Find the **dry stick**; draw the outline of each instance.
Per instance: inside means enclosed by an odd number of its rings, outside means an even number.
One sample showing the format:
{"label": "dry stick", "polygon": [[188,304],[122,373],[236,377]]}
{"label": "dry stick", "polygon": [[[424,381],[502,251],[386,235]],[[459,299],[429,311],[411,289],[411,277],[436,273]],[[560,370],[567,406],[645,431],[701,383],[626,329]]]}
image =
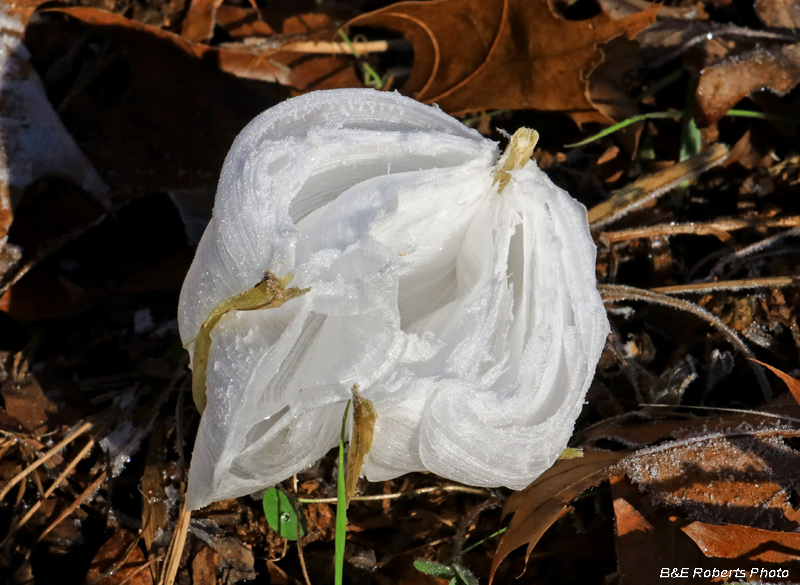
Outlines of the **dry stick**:
{"label": "dry stick", "polygon": [[38,467],[46,462],[62,449],[92,427],[91,422],[86,422],[45,453],[42,457],[22,471],[9,482],[0,492],[0,502],[4,498],[13,487]]}
{"label": "dry stick", "polygon": [[660,67],[671,60],[679,57],[695,45],[708,40],[710,34],[718,38],[728,36],[750,38],[767,41],[780,41],[788,43],[797,43],[796,37],[792,35],[768,31],[758,31],[732,25],[717,25],[717,23],[710,23],[707,27],[702,28],[689,38],[683,40],[677,48],[657,59],[647,63],[647,67],[651,69]]}
{"label": "dry stick", "polygon": [[18,523],[10,528],[9,532],[0,544],[0,549],[4,548],[10,539],[18,532],[49,497],[67,477],[82,459],[87,455],[94,445],[94,439],[90,438],[87,444],[81,450],[65,469],[53,482],[50,486],[44,493],[41,499],[33,505],[19,521]]}
{"label": "dry stick", "polygon": [[2,447],[0,447],[0,459],[3,459],[2,458],[11,447],[17,444],[17,441],[14,439],[10,439],[3,443]]}
{"label": "dry stick", "polygon": [[251,48],[261,48],[266,50],[285,51],[313,54],[343,54],[359,56],[365,54],[386,52],[392,50],[409,50],[411,46],[406,40],[388,40],[357,42],[348,43],[342,42],[308,41],[279,44],[262,37],[248,37],[240,43],[223,43],[222,46],[227,49],[240,50],[244,47]]}
{"label": "dry stick", "polygon": [[640,403],[639,406],[653,407],[658,408],[667,408],[675,410],[680,409],[688,409],[727,412],[741,414],[753,414],[769,418],[788,421],[789,422],[800,423],[800,418],[785,415],[747,409],[730,408],[722,407],[717,407],[694,405],[676,405],[645,403]]}
{"label": "dry stick", "polygon": [[[307,570],[302,547],[300,533],[300,523],[298,519],[297,524],[297,537],[296,541],[299,561],[306,585],[311,585],[311,583]],[[294,511],[297,513],[297,510]]]}
{"label": "dry stick", "polygon": [[758,288],[771,287],[780,287],[800,284],[800,277],[794,276],[781,276],[779,277],[769,277],[723,281],[698,283],[683,285],[678,285],[652,288],[651,291],[666,294],[699,293],[707,293],[721,291],[735,291]]}
{"label": "dry stick", "polygon": [[747,246],[720,259],[710,270],[708,280],[721,273],[724,267],[733,262],[764,250],[788,237],[796,236],[800,236],[800,227],[797,227],[774,235]]}
{"label": "dry stick", "polygon": [[733,218],[704,223],[660,224],[646,227],[634,228],[611,232],[605,232],[600,235],[600,240],[607,245],[624,241],[662,236],[685,235],[713,235],[724,241],[729,241],[731,237],[728,232],[749,228],[795,227],[800,226],[800,215],[776,219],[766,219],[752,218],[737,219]]}
{"label": "dry stick", "polygon": [[178,570],[190,523],[191,512],[187,510],[184,502],[182,506],[175,530],[166,555],[167,560],[158,585],[173,585]]}
{"label": "dry stick", "polygon": [[[296,501],[291,503],[294,512],[297,519],[296,526],[296,541],[299,561],[306,585],[311,585],[311,583],[307,570],[303,553],[300,516],[303,512],[299,510]],[[297,476],[295,473],[292,477],[295,499],[297,495]]]}
{"label": "dry stick", "polygon": [[[162,567],[161,574],[157,585],[172,585],[176,575],[189,527],[191,513],[186,511],[185,501],[181,508],[175,531],[166,551],[166,562]],[[185,378],[179,390],[176,408],[176,446],[178,453],[181,478],[185,478],[185,463],[183,453],[183,407],[186,385],[189,378]],[[174,551],[179,545],[180,551],[176,556]],[[180,531],[184,534],[179,535]]]}
{"label": "dry stick", "polygon": [[44,493],[44,488],[42,484],[40,475],[38,470],[32,472],[33,479],[40,497],[42,497]]}
{"label": "dry stick", "polygon": [[[754,358],[754,356],[735,331],[710,312],[690,302],[681,299],[677,299],[653,291],[622,285],[597,285],[605,303],[611,303],[628,300],[642,301],[660,305],[691,313],[713,325],[727,336],[731,343],[749,358]],[[748,361],[749,365],[755,374],[765,400],[772,399],[772,390],[760,366]]]}
{"label": "dry stick", "polygon": [[695,177],[726,160],[729,154],[728,146],[718,143],[711,147],[685,160],[659,172],[638,179],[629,185],[613,192],[610,198],[589,210],[588,217],[592,232],[601,228],[610,224],[656,200],[684,182]]}
{"label": "dry stick", "polygon": [[[396,499],[402,497],[443,491],[444,492],[457,492],[484,495],[490,493],[487,489],[474,488],[463,486],[442,486],[440,487],[433,487],[423,488],[390,494],[383,494],[367,496],[353,496],[350,501],[376,501]],[[306,504],[329,503],[337,503],[337,498],[321,498],[315,499],[297,498],[297,502]]]}
{"label": "dry stick", "polygon": [[[84,500],[97,490],[106,478],[108,474],[104,471],[99,475],[97,479],[84,490],[72,504],[71,504],[41,533],[36,542],[37,543],[41,542],[47,534],[57,526],[61,522],[69,516],[76,508],[82,504]],[[33,546],[28,553],[29,556],[33,549]]]}
{"label": "dry stick", "polygon": [[155,562],[163,559],[163,557],[156,557],[147,561],[138,567],[127,577],[118,584],[120,585],[124,585],[129,582],[135,577],[142,571],[147,568],[151,567]]}
{"label": "dry stick", "polygon": [[338,54],[346,54],[350,55],[371,53],[386,52],[394,48],[407,47],[408,43],[404,41],[396,42],[384,40],[378,41],[353,42],[352,47],[343,42],[326,42],[320,41],[316,42],[312,41],[290,43],[279,48],[282,50],[303,53]]}

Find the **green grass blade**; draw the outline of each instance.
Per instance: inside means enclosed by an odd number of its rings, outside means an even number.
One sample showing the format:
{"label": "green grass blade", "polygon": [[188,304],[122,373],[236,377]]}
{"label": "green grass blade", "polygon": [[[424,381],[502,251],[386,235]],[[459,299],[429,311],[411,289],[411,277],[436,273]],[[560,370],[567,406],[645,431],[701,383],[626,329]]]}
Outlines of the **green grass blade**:
{"label": "green grass blade", "polygon": [[795,125],[800,125],[800,118],[793,118],[769,114],[763,112],[747,110],[731,109],[726,114],[726,116],[733,117],[739,117],[759,119],[769,121],[785,123]]}
{"label": "green grass blade", "polygon": [[566,149],[585,145],[604,137],[635,123],[648,119],[679,118],[683,117],[683,112],[652,112],[631,117],[605,129],[598,133],[580,142],[565,145]]}
{"label": "green grass blade", "polygon": [[[365,85],[375,87],[380,90],[383,89],[384,81],[378,73],[367,63],[364,61],[361,65],[365,74]],[[344,30],[340,29],[338,33],[350,50],[355,58],[360,59],[362,58],[362,54],[358,51]]]}
{"label": "green grass blade", "polygon": [[[605,129],[598,133],[580,142],[564,145],[565,148],[570,148],[583,146],[613,133],[637,122],[649,119],[684,118],[684,112],[652,112],[631,117]],[[726,113],[726,117],[738,117],[759,119],[768,121],[784,123],[795,125],[800,125],[800,118],[794,118],[769,114],[757,111],[733,109]],[[696,130],[696,125],[692,119],[691,123],[695,128],[689,128],[689,134],[694,141],[700,133]]]}
{"label": "green grass blade", "polygon": [[470,551],[479,546],[485,542],[503,533],[507,530],[507,527],[504,527],[485,538],[467,547],[461,551],[461,555],[465,554]]}
{"label": "green grass blade", "polygon": [[633,99],[636,103],[640,102],[646,98],[654,95],[659,91],[677,81],[683,76],[683,68],[681,67],[663,77],[652,84]]}
{"label": "green grass blade", "polygon": [[508,109],[497,109],[495,110],[487,111],[485,114],[461,119],[461,122],[465,125],[469,127],[478,122],[485,117],[491,118],[497,115],[507,112],[512,111]]}
{"label": "green grass blade", "polygon": [[[684,110],[683,112],[680,143],[679,161],[683,161],[700,152],[702,148],[702,137],[699,129],[693,116],[693,110],[696,92],[699,81],[699,77],[692,77],[688,84]],[[688,186],[689,182],[684,182],[682,186]]]}
{"label": "green grass blade", "polygon": [[345,548],[347,519],[346,512],[345,473],[344,448],[346,423],[351,401],[348,400],[342,421],[342,425],[339,448],[338,480],[337,485],[337,503],[335,537],[335,585],[342,585],[343,581],[344,552]]}

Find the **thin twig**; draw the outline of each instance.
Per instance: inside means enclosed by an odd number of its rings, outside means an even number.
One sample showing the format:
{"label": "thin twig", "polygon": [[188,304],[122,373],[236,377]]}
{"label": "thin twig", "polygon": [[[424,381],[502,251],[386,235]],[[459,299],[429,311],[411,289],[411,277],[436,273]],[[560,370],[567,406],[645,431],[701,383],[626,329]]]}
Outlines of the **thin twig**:
{"label": "thin twig", "polygon": [[718,276],[726,266],[736,261],[766,249],[788,237],[800,236],[800,227],[796,227],[763,239],[755,243],[745,247],[722,258],[712,267],[706,280],[712,279]]}
{"label": "thin twig", "polygon": [[61,441],[45,453],[42,457],[22,471],[10,481],[0,492],[0,501],[4,498],[13,487],[38,467],[46,462],[66,446],[92,427],[91,422],[86,422],[73,432],[68,435]]}
{"label": "thin twig", "polygon": [[728,24],[709,23],[706,27],[701,27],[690,37],[682,40],[677,48],[657,59],[648,62],[646,66],[651,69],[657,68],[671,60],[679,57],[689,50],[692,46],[709,40],[709,34],[715,37],[724,37],[728,36],[750,38],[769,41],[779,41],[789,43],[797,43],[795,35],[765,31],[760,31]]}
{"label": "thin twig", "polygon": [[747,228],[758,228],[793,227],[800,226],[800,215],[782,218],[733,218],[704,223],[664,224],[633,228],[617,231],[603,233],[599,236],[601,241],[607,245],[624,241],[662,236],[687,235],[713,235],[724,241],[730,240],[729,232]]}
{"label": "thin twig", "polygon": [[[439,492],[456,492],[483,495],[490,493],[487,489],[475,488],[464,486],[443,486],[439,487],[433,487],[423,488],[390,494],[384,494],[365,496],[353,496],[350,501],[376,501],[396,499],[408,496]],[[297,498],[297,502],[307,504],[330,503],[337,504],[337,498],[319,498],[315,499],[301,498]]]}
{"label": "thin twig", "polygon": [[[729,341],[748,358],[754,358],[753,353],[744,343],[736,332],[715,315],[697,305],[681,299],[676,299],[660,293],[623,285],[597,285],[605,303],[613,303],[626,300],[643,301],[668,307],[690,313],[708,322],[725,334]],[[749,365],[755,374],[765,400],[772,399],[772,390],[760,366],[748,361]]]}
{"label": "thin twig", "polygon": [[304,557],[303,552],[301,541],[302,540],[299,536],[300,525],[298,521],[298,537],[296,541],[298,553],[298,558],[300,562],[301,569],[304,579],[306,585],[312,585],[308,574]]}
{"label": "thin twig", "polygon": [[166,557],[167,561],[164,566],[158,585],[173,585],[176,577],[187,536],[191,517],[191,512],[187,510],[185,503],[182,506],[174,532],[167,551]]}
{"label": "thin twig", "polygon": [[[83,503],[83,501],[96,491],[105,480],[108,474],[104,471],[99,475],[97,479],[82,492],[75,501],[74,501],[38,536],[37,543],[42,541],[46,535]],[[32,548],[28,555],[33,550]]]}
{"label": "thin twig", "polygon": [[405,51],[411,49],[411,44],[403,39],[368,41],[336,42],[318,41],[306,41],[282,43],[263,37],[247,37],[241,42],[220,44],[223,48],[237,50],[244,48],[257,48],[267,51],[285,51],[312,54],[339,54],[352,55],[359,57],[364,54],[379,53],[395,50]]}
{"label": "thin twig", "polygon": [[767,418],[772,418],[796,423],[800,423],[800,418],[792,417],[785,415],[746,409],[720,407],[716,407],[697,405],[674,405],[664,404],[640,403],[639,406],[676,409],[688,409],[727,412],[741,414],[753,414]]}
{"label": "thin twig", "polygon": [[74,458],[59,476],[54,480],[50,486],[44,493],[41,499],[34,504],[18,522],[10,528],[8,533],[0,544],[0,549],[4,548],[8,542],[27,522],[33,515],[67,477],[83,458],[87,455],[94,445],[94,441],[91,437],[88,442]]}
{"label": "thin twig", "polygon": [[322,54],[345,54],[357,56],[372,53],[380,53],[389,51],[395,49],[408,49],[409,45],[407,41],[401,40],[380,40],[378,41],[366,41],[362,42],[352,41],[351,46],[344,42],[331,42],[315,41],[295,42],[280,46],[280,50],[303,53]]}
{"label": "thin twig", "polygon": [[666,294],[699,293],[708,293],[720,291],[737,291],[757,288],[790,286],[800,284],[800,277],[794,276],[780,276],[776,277],[769,277],[723,281],[696,283],[684,285],[677,285],[652,288],[651,291]]}

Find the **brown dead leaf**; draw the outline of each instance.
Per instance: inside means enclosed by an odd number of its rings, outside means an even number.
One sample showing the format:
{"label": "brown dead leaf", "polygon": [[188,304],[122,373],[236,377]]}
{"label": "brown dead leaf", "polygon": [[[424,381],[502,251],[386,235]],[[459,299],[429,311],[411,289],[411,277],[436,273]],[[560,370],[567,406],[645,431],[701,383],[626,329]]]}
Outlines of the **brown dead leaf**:
{"label": "brown dead leaf", "polygon": [[735,558],[774,563],[782,563],[800,559],[800,533],[774,531],[733,524],[723,525],[716,525],[694,522],[681,529],[697,544],[707,557]]}
{"label": "brown dead leaf", "polygon": [[274,561],[267,559],[266,563],[268,572],[270,577],[270,583],[276,585],[288,585],[290,581],[286,572],[277,565]]}
{"label": "brown dead leaf", "polygon": [[489,583],[491,582],[499,564],[514,550],[527,544],[526,561],[532,550],[545,532],[555,521],[570,510],[568,503],[587,489],[608,478],[613,468],[622,458],[623,454],[598,451],[588,452],[581,458],[559,460],[546,472],[525,489],[511,495],[504,506],[503,515],[514,514],[512,519],[498,546],[492,561]]}
{"label": "brown dead leaf", "polygon": [[101,547],[92,561],[84,583],[94,585],[153,585],[153,579],[145,560],[144,554],[138,546],[133,536],[128,531],[120,529]]}
{"label": "brown dead leaf", "polygon": [[255,9],[223,4],[217,8],[216,15],[216,23],[228,33],[233,38],[239,38],[257,36],[271,36],[277,32],[266,22],[260,19],[258,14]]}
{"label": "brown dead leaf", "polygon": [[760,48],[734,60],[726,60],[703,69],[696,94],[695,107],[695,114],[698,124],[706,126],[720,119],[742,99],[746,97],[752,92],[767,88],[782,96],[795,87],[800,79],[800,43],[786,46],[773,48]]}
{"label": "brown dead leaf", "polygon": [[2,3],[4,11],[11,15],[25,26],[28,22],[31,16],[40,5],[48,0],[6,0]]}
{"label": "brown dead leaf", "polygon": [[28,431],[38,435],[46,431],[48,422],[57,412],[57,405],[45,395],[37,380],[32,376],[28,375],[21,380],[9,380],[2,384],[1,390],[5,405],[5,410],[7,414],[17,420]]}
{"label": "brown dead leaf", "polygon": [[322,40],[338,39],[336,32],[343,19],[336,17],[343,7],[342,5],[328,7],[325,13],[307,11],[319,7],[312,2],[304,2],[300,4],[292,3],[285,6],[271,6],[268,12],[263,15],[267,20],[262,20],[261,14],[254,9],[222,4],[216,11],[216,23],[233,38],[254,37],[268,37],[279,34],[284,36],[281,40],[285,42],[297,42],[299,36],[307,38],[313,37]]}
{"label": "brown dead leaf", "polygon": [[219,554],[215,550],[205,545],[197,554],[192,561],[192,585],[214,585],[217,583],[216,574],[220,560]]}
{"label": "brown dead leaf", "polygon": [[495,109],[536,109],[568,112],[578,123],[593,121],[607,122],[608,118],[596,111],[588,96],[587,78],[604,58],[597,45],[623,35],[632,38],[653,22],[660,5],[653,5],[638,14],[617,21],[604,14],[582,21],[569,21],[555,15],[547,0],[433,0],[429,2],[402,2],[352,19],[347,26],[378,26],[400,31],[413,43],[415,57],[413,71],[403,91],[426,103],[436,103],[445,111],[457,115],[472,111]]}
{"label": "brown dead leaf", "polygon": [[[118,90],[113,88],[102,108],[97,108],[91,94],[92,86],[74,97],[62,111],[62,118],[87,155],[124,201],[144,191],[179,192],[195,197],[200,192],[207,194],[208,203],[204,207],[210,210],[219,170],[229,147],[238,132],[256,115],[288,96],[289,90],[274,84],[259,83],[242,77],[282,81],[302,90],[359,84],[352,63],[346,58],[281,52],[273,53],[224,50],[192,42],[166,31],[131,21],[120,16],[88,8],[66,8],[61,12],[95,25],[97,34],[107,36],[119,50],[119,62],[111,68],[124,79]],[[54,19],[41,19],[36,33],[37,43],[31,52],[53,50],[46,44],[53,35],[48,33],[62,25]]]}
{"label": "brown dead leaf", "polygon": [[775,422],[763,427],[762,436],[752,426],[682,440],[641,451],[625,460],[624,465],[627,476],[647,492],[653,504],[674,506],[692,519],[704,521],[728,522],[758,526],[776,526],[782,524],[788,527],[786,515],[791,509],[789,494],[796,481],[796,470],[800,462],[800,454],[785,445],[780,435],[797,433],[791,429],[775,430]]}
{"label": "brown dead leaf", "polygon": [[800,26],[800,4],[795,0],[755,0],[754,7],[758,16],[765,25],[771,27],[777,27],[793,29]]}
{"label": "brown dead leaf", "polygon": [[792,395],[799,404],[800,402],[800,381],[790,376],[784,372],[770,365],[751,358],[751,360],[767,368],[775,374],[786,384]]}
{"label": "brown dead leaf", "polygon": [[769,168],[775,163],[775,159],[768,153],[763,152],[756,143],[752,134],[752,129],[748,129],[731,149],[731,154],[726,162],[726,166],[736,163],[749,170],[757,168]]}
{"label": "brown dead leaf", "polygon": [[662,582],[658,571],[654,571],[653,566],[677,566],[676,547],[675,536],[676,528],[663,511],[652,512],[646,517],[643,513],[646,503],[639,489],[624,477],[613,477],[610,482],[616,526],[617,546],[617,564],[619,576],[619,585],[648,585]]}
{"label": "brown dead leaf", "polygon": [[[238,49],[229,48],[223,49],[194,42],[162,29],[125,18],[116,14],[95,9],[82,7],[48,9],[66,14],[96,26],[107,28],[121,35],[125,39],[143,41],[147,36],[164,41],[183,54],[198,61],[214,63],[221,71],[244,78],[277,83],[303,90],[316,89],[321,80],[311,78],[308,66],[297,71],[296,66],[308,60],[308,55],[294,53],[290,51],[268,50],[244,46]],[[331,74],[333,67],[323,73]],[[314,73],[321,73],[314,68]]]}
{"label": "brown dead leaf", "polygon": [[189,9],[182,26],[181,36],[191,41],[201,42],[210,40],[213,35],[217,11],[224,0],[192,0]]}

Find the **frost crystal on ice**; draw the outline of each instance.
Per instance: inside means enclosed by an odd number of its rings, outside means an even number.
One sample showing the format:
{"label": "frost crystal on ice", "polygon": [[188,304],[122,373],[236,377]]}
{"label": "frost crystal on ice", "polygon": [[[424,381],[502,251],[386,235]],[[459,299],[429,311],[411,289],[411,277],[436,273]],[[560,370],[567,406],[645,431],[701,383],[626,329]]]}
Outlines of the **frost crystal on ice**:
{"label": "frost crystal on ice", "polygon": [[[595,251],[583,206],[553,184],[531,161],[505,175],[502,193],[495,182],[496,166],[506,164],[495,144],[439,110],[393,93],[349,89],[318,92],[288,100],[257,117],[237,138],[223,167],[212,219],[203,236],[180,297],[180,333],[193,358],[194,376],[207,359],[198,403],[206,402],[190,469],[188,504],[191,509],[268,487],[305,468],[338,443],[341,418],[354,384],[377,411],[373,443],[362,472],[376,482],[423,469],[469,485],[523,488],[549,467],[566,446],[605,340],[609,325],[594,280]],[[257,286],[275,289],[265,297],[252,291]]]}

